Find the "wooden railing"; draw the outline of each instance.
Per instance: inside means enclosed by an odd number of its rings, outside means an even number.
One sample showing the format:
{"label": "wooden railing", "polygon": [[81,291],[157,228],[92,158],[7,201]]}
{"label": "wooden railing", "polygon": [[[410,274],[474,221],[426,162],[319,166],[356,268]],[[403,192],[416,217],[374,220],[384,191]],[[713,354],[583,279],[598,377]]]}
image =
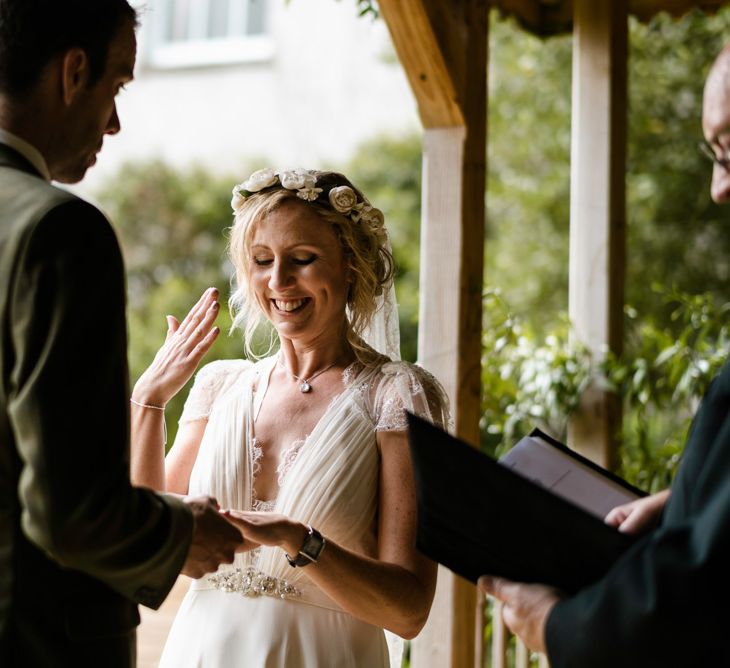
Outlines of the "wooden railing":
{"label": "wooden railing", "polygon": [[483,640],[482,652],[477,652],[477,656],[481,656],[481,665],[485,668],[549,668],[549,663],[545,655],[532,652],[517,638],[511,634],[502,621],[502,603],[491,601],[483,606],[483,618],[486,625],[491,625],[490,641]]}

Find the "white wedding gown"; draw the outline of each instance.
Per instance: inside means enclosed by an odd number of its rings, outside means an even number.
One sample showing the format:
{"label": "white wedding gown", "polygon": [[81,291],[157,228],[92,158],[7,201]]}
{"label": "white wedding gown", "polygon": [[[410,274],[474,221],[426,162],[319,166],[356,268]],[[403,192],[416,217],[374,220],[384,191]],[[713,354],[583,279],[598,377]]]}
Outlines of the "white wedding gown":
{"label": "white wedding gown", "polygon": [[[377,557],[376,517],[378,501],[379,452],[376,443],[376,430],[405,430],[405,408],[440,425],[446,425],[448,409],[439,383],[420,367],[380,356],[374,366],[351,365],[343,374],[343,392],[335,397],[311,433],[288,449],[280,458],[278,499],[267,504],[253,499],[253,482],[261,455],[254,435],[255,423],[276,358],[271,357],[254,364],[243,360],[216,361],[200,370],[180,421],[205,419],[209,420],[190,479],[190,495],[212,494],[224,508],[271,510],[316,527],[325,538],[370,557]],[[236,556],[235,564],[222,566],[216,574],[193,581],[170,631],[160,664],[161,668],[327,668],[384,668],[401,663],[398,649],[390,659],[384,630],[353,618],[308,579],[307,569],[291,568],[279,548],[265,547]]]}

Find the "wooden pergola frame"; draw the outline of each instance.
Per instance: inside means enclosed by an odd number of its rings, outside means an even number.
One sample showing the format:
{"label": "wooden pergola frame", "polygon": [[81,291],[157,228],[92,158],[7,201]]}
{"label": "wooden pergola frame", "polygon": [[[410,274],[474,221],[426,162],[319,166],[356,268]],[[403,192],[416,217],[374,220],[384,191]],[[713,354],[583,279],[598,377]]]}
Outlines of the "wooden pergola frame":
{"label": "wooden pergola frame", "polygon": [[[621,351],[625,263],[625,163],[627,88],[627,26],[630,13],[644,20],[663,10],[678,16],[693,8],[715,10],[728,0],[379,0],[380,10],[416,98],[423,127],[423,169],[419,349],[420,362],[441,380],[451,400],[456,433],[476,447],[479,443],[482,301],[484,267],[488,32],[488,14],[491,6],[516,17],[527,30],[543,35],[573,30],[574,40],[572,102],[569,311],[575,334],[597,355]],[[413,668],[469,668],[482,665],[482,615],[473,586],[441,568],[435,602],[427,626],[413,644],[411,660]],[[620,409],[614,397],[594,387],[585,393],[579,414],[571,421],[569,444],[606,467],[614,465]],[[499,651],[492,660],[495,668],[502,665]]]}

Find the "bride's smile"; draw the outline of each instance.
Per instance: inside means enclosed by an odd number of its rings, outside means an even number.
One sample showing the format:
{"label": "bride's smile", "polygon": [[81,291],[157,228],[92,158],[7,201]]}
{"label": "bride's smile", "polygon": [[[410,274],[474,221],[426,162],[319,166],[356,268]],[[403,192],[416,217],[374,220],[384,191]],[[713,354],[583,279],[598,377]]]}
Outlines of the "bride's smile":
{"label": "bride's smile", "polygon": [[299,310],[310,301],[308,297],[301,299],[290,300],[276,299],[272,299],[275,306],[278,311],[287,313],[291,313]]}

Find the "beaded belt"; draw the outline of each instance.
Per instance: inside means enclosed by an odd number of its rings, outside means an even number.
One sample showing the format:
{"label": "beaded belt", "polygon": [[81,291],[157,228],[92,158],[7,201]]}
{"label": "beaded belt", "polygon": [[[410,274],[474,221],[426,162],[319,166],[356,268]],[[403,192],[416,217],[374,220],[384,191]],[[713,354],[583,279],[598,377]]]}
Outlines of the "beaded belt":
{"label": "beaded belt", "polygon": [[302,592],[287,581],[266,574],[252,567],[244,569],[239,568],[222,570],[205,578],[215,588],[228,593],[239,593],[247,597],[270,596],[284,598],[299,598]]}
{"label": "beaded belt", "polygon": [[238,593],[246,597],[255,597],[266,596],[306,603],[338,612],[343,612],[342,608],[317,587],[305,584],[295,586],[288,581],[267,574],[252,567],[245,568],[227,568],[191,582],[191,590],[205,590],[216,589],[225,593]]}

